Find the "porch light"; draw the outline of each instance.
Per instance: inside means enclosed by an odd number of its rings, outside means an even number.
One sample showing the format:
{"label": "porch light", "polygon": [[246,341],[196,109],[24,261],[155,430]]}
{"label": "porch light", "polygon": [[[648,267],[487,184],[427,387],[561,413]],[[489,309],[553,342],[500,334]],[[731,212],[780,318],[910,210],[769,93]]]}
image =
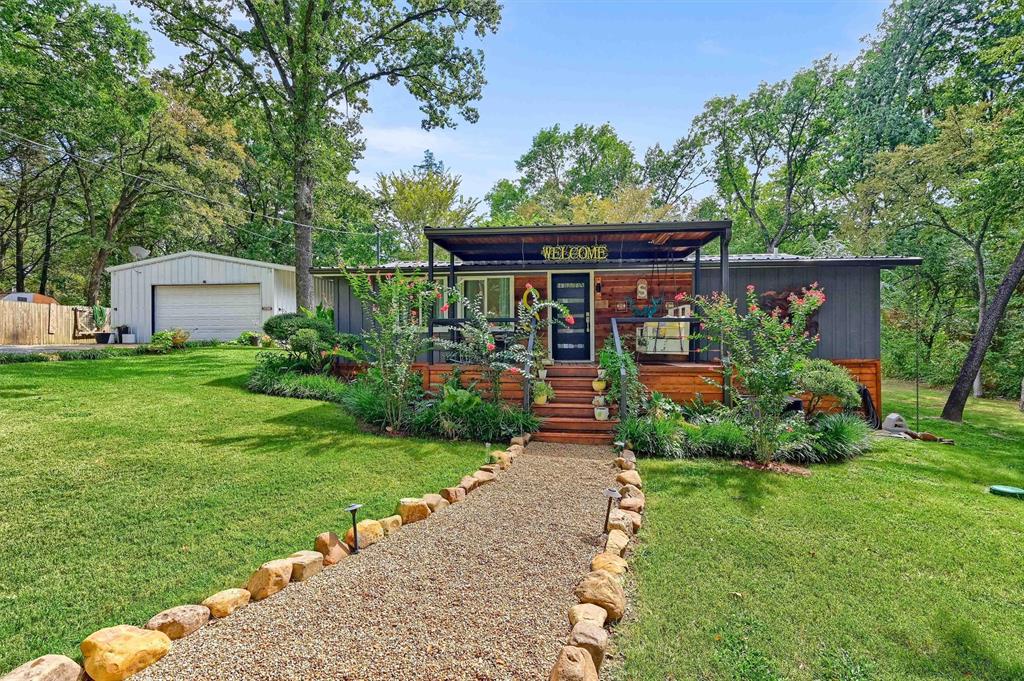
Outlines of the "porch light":
{"label": "porch light", "polygon": [[613,503],[621,498],[621,495],[619,491],[613,488],[606,488],[603,493],[608,499],[606,514],[602,530],[602,534],[607,533],[608,524],[610,517],[610,512],[613,506]]}
{"label": "porch light", "polygon": [[353,547],[351,553],[355,554],[359,553],[359,546],[357,520],[356,519],[358,510],[364,505],[361,504],[352,504],[345,509],[351,513],[352,518],[353,540]]}

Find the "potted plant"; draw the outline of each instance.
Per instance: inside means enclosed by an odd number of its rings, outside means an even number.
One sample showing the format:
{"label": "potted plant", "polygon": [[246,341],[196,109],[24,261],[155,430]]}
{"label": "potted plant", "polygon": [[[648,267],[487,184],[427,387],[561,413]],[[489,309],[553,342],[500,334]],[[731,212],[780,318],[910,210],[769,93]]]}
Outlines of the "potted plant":
{"label": "potted plant", "polygon": [[594,407],[601,407],[606,406],[607,403],[605,395],[596,395],[591,402]]}
{"label": "potted plant", "polygon": [[592,381],[592,387],[594,391],[600,393],[604,391],[607,386],[607,381],[603,378],[597,378]]}
{"label": "potted plant", "polygon": [[102,306],[97,304],[92,307],[92,316],[95,329],[95,339],[98,344],[109,344],[112,332],[102,330],[106,327],[107,321],[107,310]]}
{"label": "potted plant", "polygon": [[600,421],[606,421],[609,419],[610,411],[608,406],[594,406],[594,416],[595,420]]}
{"label": "potted plant", "polygon": [[606,369],[602,368],[598,368],[597,371],[597,378],[601,380],[605,380],[606,378]]}
{"label": "potted plant", "polygon": [[555,391],[550,385],[542,381],[538,381],[532,385],[532,391],[533,403],[537,405],[543,405],[555,398]]}

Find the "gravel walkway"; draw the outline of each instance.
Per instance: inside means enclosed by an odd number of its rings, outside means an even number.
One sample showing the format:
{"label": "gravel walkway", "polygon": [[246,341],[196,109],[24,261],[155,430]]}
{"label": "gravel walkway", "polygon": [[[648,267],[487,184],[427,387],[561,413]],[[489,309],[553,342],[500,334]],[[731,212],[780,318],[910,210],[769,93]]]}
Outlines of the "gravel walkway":
{"label": "gravel walkway", "polygon": [[174,644],[166,658],[134,678],[140,681],[327,679],[364,680],[545,679],[568,632],[567,609],[575,603],[572,592],[598,551],[605,500],[601,493],[612,478],[610,449],[535,443],[497,481],[471,493],[468,498],[327,569],[307,582],[290,585],[284,592],[243,609]]}

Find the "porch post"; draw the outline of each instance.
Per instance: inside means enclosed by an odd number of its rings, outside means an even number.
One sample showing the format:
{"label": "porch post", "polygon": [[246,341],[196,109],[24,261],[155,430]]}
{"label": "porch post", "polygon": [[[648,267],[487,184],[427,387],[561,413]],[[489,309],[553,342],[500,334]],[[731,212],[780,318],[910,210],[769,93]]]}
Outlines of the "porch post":
{"label": "porch post", "polygon": [[[720,271],[720,291],[722,295],[728,296],[729,284],[729,245],[731,238],[731,228],[727,228],[720,238],[721,244]],[[722,379],[723,395],[724,404],[731,407],[731,401],[730,389],[731,377],[723,371]],[[726,350],[724,341],[720,343],[720,360],[724,361],[726,354]]]}
{"label": "porch post", "polygon": [[[451,290],[455,290],[457,285],[455,270],[455,257],[453,253],[449,253],[448,276],[448,285]],[[457,312],[455,307],[449,305],[448,313],[448,317],[451,321],[456,318]],[[456,338],[455,325],[449,324],[449,331],[450,339],[453,343]]]}
{"label": "porch post", "polygon": [[[695,297],[701,293],[702,274],[701,247],[699,245],[695,251],[695,261],[693,281],[693,289],[691,292],[691,297]],[[699,361],[699,338],[692,343],[690,350],[690,361],[695,362]],[[691,323],[691,326],[696,329],[696,333],[699,334],[701,329],[699,323]],[[697,310],[694,308],[691,313],[692,317]]]}
{"label": "porch post", "polygon": [[[427,259],[428,257],[427,268],[428,282],[432,284],[435,280],[434,265],[434,252],[435,246],[433,241],[428,236]],[[434,311],[432,308],[429,313],[429,319],[427,327],[429,339],[433,339],[434,333]],[[428,356],[428,363],[433,365],[435,352],[431,346]]]}

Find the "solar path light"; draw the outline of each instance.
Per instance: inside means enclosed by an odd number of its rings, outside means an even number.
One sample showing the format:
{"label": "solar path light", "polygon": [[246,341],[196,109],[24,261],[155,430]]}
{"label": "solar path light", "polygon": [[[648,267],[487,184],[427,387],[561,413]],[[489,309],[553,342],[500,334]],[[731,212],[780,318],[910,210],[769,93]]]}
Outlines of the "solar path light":
{"label": "solar path light", "polygon": [[360,553],[357,522],[357,511],[364,505],[360,504],[352,504],[345,509],[351,513],[352,519],[353,543],[353,547],[351,553],[355,554]]}
{"label": "solar path light", "polygon": [[613,488],[606,488],[604,491],[604,495],[608,498],[608,502],[606,514],[602,530],[602,534],[607,532],[608,524],[610,517],[610,512],[613,506],[613,503],[620,499],[621,495],[619,491]]}

